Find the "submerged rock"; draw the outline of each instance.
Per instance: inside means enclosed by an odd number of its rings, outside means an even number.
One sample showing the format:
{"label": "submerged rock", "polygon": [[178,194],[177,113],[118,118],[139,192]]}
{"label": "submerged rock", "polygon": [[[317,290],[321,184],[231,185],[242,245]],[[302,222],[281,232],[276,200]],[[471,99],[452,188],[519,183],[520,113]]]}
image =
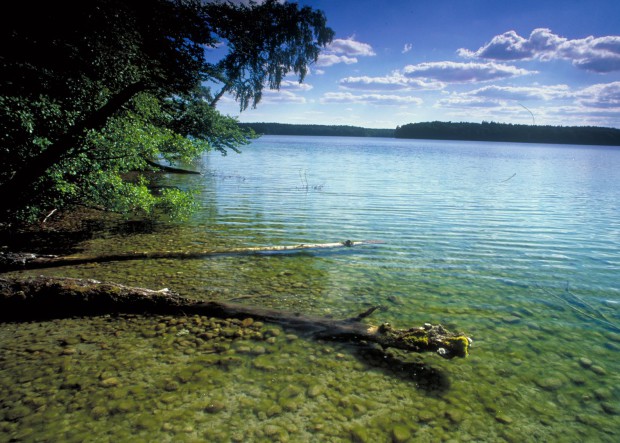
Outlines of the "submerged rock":
{"label": "submerged rock", "polygon": [[510,417],[504,414],[500,414],[502,413],[495,415],[495,420],[500,423],[505,424],[511,424],[513,421],[514,420]]}
{"label": "submerged rock", "polygon": [[91,410],[91,416],[96,420],[106,417],[109,413],[108,409],[104,406],[100,405],[96,406],[94,406]]}
{"label": "submerged rock", "polygon": [[406,426],[402,425],[396,425],[392,430],[391,434],[392,436],[392,441],[395,443],[403,443],[407,441],[411,438],[411,432]]}
{"label": "submerged rock", "polygon": [[367,443],[373,441],[370,437],[366,428],[358,425],[351,428],[351,437],[353,442],[360,443]]}
{"label": "submerged rock", "polygon": [[548,391],[554,391],[562,387],[566,380],[558,376],[552,376],[536,380],[536,384],[541,388]]}
{"label": "submerged rock", "polygon": [[592,365],[590,368],[591,371],[598,375],[606,375],[607,373],[607,371],[603,368],[600,366],[596,365]]}
{"label": "submerged rock", "polygon": [[618,415],[620,414],[620,410],[618,406],[613,404],[614,403],[606,402],[602,402],[601,405],[602,410],[606,413],[612,415]]}
{"label": "submerged rock", "polygon": [[104,387],[114,387],[119,385],[120,383],[120,381],[115,377],[110,377],[102,380],[101,379],[100,385]]}
{"label": "submerged rock", "polygon": [[211,413],[217,413],[222,411],[226,409],[226,404],[218,400],[214,400],[209,402],[208,402],[204,409],[206,412]]}
{"label": "submerged rock", "polygon": [[582,357],[578,359],[578,361],[579,365],[585,369],[591,368],[593,364],[592,360],[589,359],[584,357]]}
{"label": "submerged rock", "polygon": [[325,390],[326,389],[322,386],[317,384],[311,386],[308,389],[307,393],[308,397],[313,398],[315,398],[322,394]]}
{"label": "submerged rock", "polygon": [[5,415],[6,419],[10,421],[15,421],[27,416],[32,413],[31,409],[24,405],[18,405],[8,410]]}

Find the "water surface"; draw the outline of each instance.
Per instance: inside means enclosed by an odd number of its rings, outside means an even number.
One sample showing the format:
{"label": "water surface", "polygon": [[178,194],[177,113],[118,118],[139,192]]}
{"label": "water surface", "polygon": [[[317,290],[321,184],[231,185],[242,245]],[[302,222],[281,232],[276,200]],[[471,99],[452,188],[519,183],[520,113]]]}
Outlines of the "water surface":
{"label": "water surface", "polygon": [[[167,176],[165,184],[197,190],[201,209],[188,224],[116,223],[81,245],[85,254],[143,250],[183,250],[379,239],[381,244],[329,251],[214,257],[197,260],[147,260],[44,270],[37,273],[105,279],[157,289],[167,287],[198,298],[233,299],[259,305],[346,318],[377,304],[386,307],[368,320],[402,327],[431,322],[467,332],[475,342],[468,359],[447,361],[431,354],[396,357],[407,364],[376,361],[372,354],[346,345],[318,341],[267,325],[232,333],[237,324],[214,324],[214,320],[128,317],[62,320],[0,327],[0,383],[5,394],[0,403],[0,431],[5,438],[29,441],[52,440],[137,441],[400,441],[617,441],[620,430],[620,180],[620,149],[604,147],[381,139],[264,136],[238,155],[207,154],[198,165],[203,176]],[[201,337],[205,330],[216,336],[208,341]]]}

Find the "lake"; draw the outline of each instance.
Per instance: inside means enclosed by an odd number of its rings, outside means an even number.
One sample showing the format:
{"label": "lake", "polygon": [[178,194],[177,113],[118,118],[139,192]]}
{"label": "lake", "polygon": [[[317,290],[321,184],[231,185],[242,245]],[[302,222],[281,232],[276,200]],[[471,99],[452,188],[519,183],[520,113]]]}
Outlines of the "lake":
{"label": "lake", "polygon": [[372,350],[320,340],[271,325],[244,325],[205,318],[118,316],[0,325],[0,441],[302,441],[315,442],[560,441],[617,442],[620,427],[620,148],[587,146],[325,137],[263,136],[237,154],[208,153],[197,163],[201,176],[167,175],[161,184],[195,190],[200,210],[186,223],[109,221],[79,246],[84,254],[168,250],[194,251],[238,247],[371,240],[378,242],[353,248],[247,255],[224,255],[196,260],[147,260],[93,264],[35,272],[39,274],[94,278],[156,289],[167,287],[196,298],[227,300],[347,319],[377,305],[384,307],[366,321],[408,327],[437,322],[473,338],[471,353],[466,359],[446,360],[437,355],[393,353],[393,360],[381,361]]}

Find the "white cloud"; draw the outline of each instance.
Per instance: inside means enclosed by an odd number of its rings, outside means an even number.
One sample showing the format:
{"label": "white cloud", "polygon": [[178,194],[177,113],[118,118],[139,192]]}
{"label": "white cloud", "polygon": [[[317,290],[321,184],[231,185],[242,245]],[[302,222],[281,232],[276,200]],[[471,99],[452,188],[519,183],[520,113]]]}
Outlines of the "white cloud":
{"label": "white cloud", "polygon": [[366,76],[352,77],[347,77],[340,80],[339,83],[342,88],[372,91],[385,91],[408,90],[435,90],[444,88],[445,84],[435,81],[426,81],[422,79],[408,78],[397,72],[390,75],[382,77],[370,77]]}
{"label": "white cloud", "polygon": [[472,83],[499,80],[536,73],[536,71],[530,71],[512,66],[490,62],[488,63],[465,63],[446,61],[441,62],[429,62],[406,66],[403,71],[403,75],[410,79],[414,78],[431,79],[437,81],[449,83]]}
{"label": "white cloud", "polygon": [[336,39],[331,42],[325,49],[331,53],[338,54],[343,54],[349,56],[372,56],[376,55],[371,46],[368,44],[356,41],[353,37],[346,39]]}
{"label": "white cloud", "polygon": [[577,92],[578,101],[581,105],[593,108],[606,109],[610,110],[615,109],[620,115],[620,82],[614,82],[612,83],[592,85]]}
{"label": "white cloud", "polygon": [[347,92],[332,92],[330,93],[325,93],[321,99],[321,103],[341,103],[369,104],[380,105],[411,105],[409,104],[419,105],[423,103],[422,99],[416,97],[392,95],[370,94],[355,95]]}
{"label": "white cloud", "polygon": [[[454,92],[447,95],[435,103],[434,107],[479,117],[493,120],[493,115],[485,114],[492,110],[499,116],[499,112],[507,117],[512,115],[519,116],[519,112],[523,112],[521,101],[529,100],[527,109],[534,113],[538,124],[585,124],[617,126],[617,122],[620,117],[620,82],[613,82],[604,84],[598,84],[572,91],[567,85],[521,87],[504,87],[490,86],[466,92],[458,93]],[[562,114],[571,118],[570,123],[561,120]]]}
{"label": "white cloud", "polygon": [[573,95],[568,85],[536,86],[520,87],[491,85],[472,91],[467,92],[466,95],[474,97],[481,97],[498,100],[514,100],[518,101],[533,100],[542,100],[547,101],[556,99],[569,98]]}
{"label": "white cloud", "polygon": [[441,99],[436,102],[435,107],[446,108],[465,108],[472,110],[479,108],[495,108],[505,106],[500,101],[488,99],[483,97],[477,97],[465,94],[454,93],[446,97]]}
{"label": "white cloud", "polygon": [[402,52],[404,54],[410,52],[412,50],[413,46],[411,43],[406,43],[408,44],[405,44],[403,49]]}
{"label": "white cloud", "polygon": [[280,104],[284,103],[297,104],[302,104],[306,103],[306,99],[303,97],[298,95],[291,91],[285,90],[264,90],[263,95],[261,100],[261,104]]}
{"label": "white cloud", "polygon": [[349,57],[344,55],[340,56],[335,54],[321,53],[318,58],[316,65],[320,67],[328,67],[337,64],[341,63],[348,64],[354,64],[358,62],[358,59],[355,57]]}
{"label": "white cloud", "polygon": [[300,83],[297,81],[287,80],[283,80],[280,84],[280,90],[293,91],[308,91],[314,88],[313,87],[313,86],[307,83]]}
{"label": "white cloud", "polygon": [[320,54],[316,64],[321,67],[328,67],[340,63],[353,64],[358,62],[358,57],[372,56],[376,55],[371,46],[371,45],[361,42],[356,41],[353,37],[346,39],[335,39]]}
{"label": "white cloud", "polygon": [[528,38],[521,37],[514,31],[510,31],[492,38],[490,42],[475,51],[462,48],[458,50],[458,54],[464,57],[498,60],[531,60],[535,59],[545,61],[556,59],[570,60],[578,68],[600,73],[620,71],[620,36],[588,37],[581,39],[568,39],[553,33],[549,28],[538,28],[533,30]]}

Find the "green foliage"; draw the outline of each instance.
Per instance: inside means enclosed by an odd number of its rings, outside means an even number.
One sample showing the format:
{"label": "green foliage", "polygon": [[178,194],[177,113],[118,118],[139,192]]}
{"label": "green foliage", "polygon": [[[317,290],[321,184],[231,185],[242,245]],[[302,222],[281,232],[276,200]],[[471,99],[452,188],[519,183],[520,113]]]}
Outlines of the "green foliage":
{"label": "green foliage", "polygon": [[202,85],[185,94],[171,98],[164,104],[172,117],[169,125],[175,132],[191,140],[202,140],[208,144],[209,148],[217,150],[225,155],[229,149],[239,153],[238,147],[247,143],[251,139],[257,137],[250,127],[240,131],[237,120],[221,114],[210,104],[210,90]]}
{"label": "green foliage", "polygon": [[[45,2],[35,7],[26,2],[17,3],[5,15],[7,25],[2,27],[3,50],[0,59],[0,193],[7,197],[0,220],[37,219],[51,209],[83,204],[128,214],[184,216],[192,207],[190,190],[157,189],[148,161],[189,162],[209,150],[236,151],[256,136],[252,130],[239,128],[236,118],[220,114],[214,106],[223,93],[228,92],[238,99],[241,109],[259,103],[263,87],[277,88],[286,72],[296,72],[302,81],[309,63],[316,61],[320,48],[331,40],[333,32],[326,27],[323,13],[295,4],[268,0],[261,4],[236,5],[231,2],[203,2],[199,0],[152,0],[147,5],[138,0],[93,0],[85,2]],[[223,43],[228,51],[220,60],[208,60],[209,50]]]}
{"label": "green foliage", "polygon": [[213,2],[208,9],[208,17],[215,33],[232,49],[225,58],[216,64],[217,74],[224,79],[225,89],[233,93],[243,111],[251,104],[255,107],[261,98],[263,86],[267,83],[270,88],[277,89],[285,75],[292,71],[298,75],[301,83],[308,72],[308,61],[313,62],[317,60],[321,47],[331,42],[334,32],[325,26],[326,19],[322,11],[315,11],[306,6],[300,9],[296,3],[282,3],[276,0],[268,0],[260,4],[253,2],[246,6],[242,4],[233,8],[229,2]]}

